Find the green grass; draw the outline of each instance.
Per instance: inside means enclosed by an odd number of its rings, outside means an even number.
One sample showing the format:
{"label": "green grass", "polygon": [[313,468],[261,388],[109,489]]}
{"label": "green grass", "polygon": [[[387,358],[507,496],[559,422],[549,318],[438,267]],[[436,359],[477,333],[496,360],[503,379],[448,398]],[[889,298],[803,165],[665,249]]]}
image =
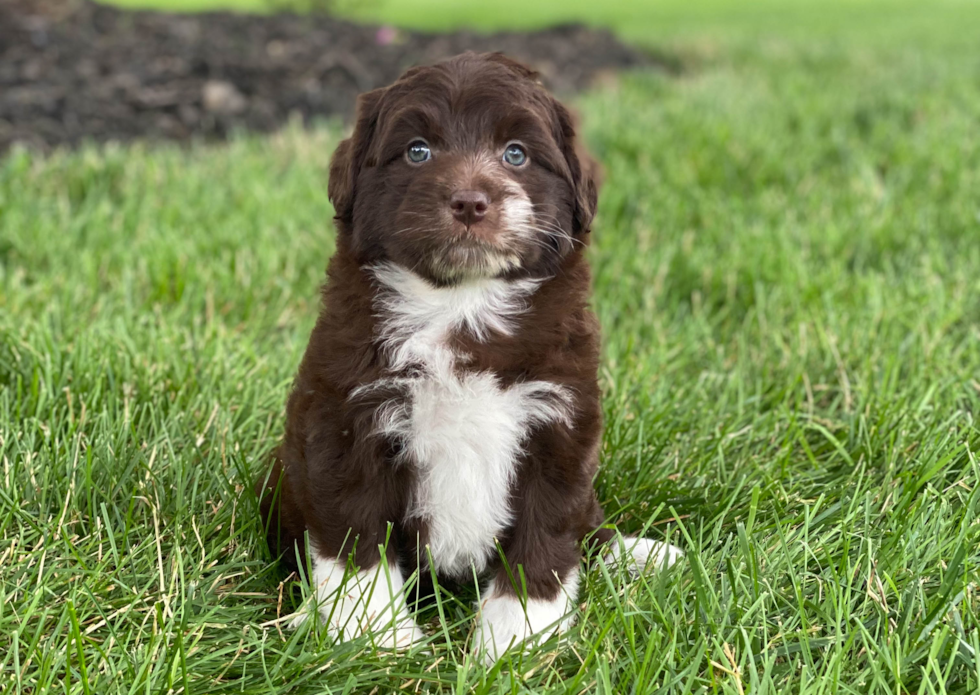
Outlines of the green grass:
{"label": "green grass", "polygon": [[[594,238],[595,304],[605,330],[604,386],[607,428],[598,490],[610,516],[625,528],[669,537],[689,552],[677,570],[631,582],[592,567],[583,595],[584,611],[565,651],[548,642],[523,659],[487,674],[462,649],[473,616],[468,597],[443,596],[442,608],[424,613],[433,653],[393,658],[361,641],[335,647],[315,631],[281,632],[272,621],[298,607],[306,590],[282,582],[262,543],[248,483],[281,432],[284,398],[316,313],[318,284],[333,246],[325,175],[337,128],[240,138],[221,146],[89,148],[44,157],[17,150],[0,159],[0,689],[13,693],[301,693],[436,692],[973,693],[980,689],[980,458],[980,48],[974,40],[978,6],[943,4],[930,13],[904,5],[866,17],[852,7],[793,4],[793,12],[820,18],[810,33],[795,21],[731,22],[721,3],[705,8],[678,1],[650,8],[649,25],[670,14],[676,34],[661,27],[645,38],[681,51],[689,67],[679,78],[640,73],[577,100],[589,142],[607,172]],[[617,13],[625,2],[576,4],[595,18],[641,26]],[[413,2],[399,0],[391,16],[405,18]],[[436,2],[418,0],[420,23]]]}
{"label": "green grass", "polygon": [[[678,0],[570,0],[537,2],[506,0],[329,0],[337,12],[361,19],[424,29],[442,30],[462,26],[484,29],[531,28],[549,25],[557,21],[578,21],[612,27],[632,41],[656,41],[660,46],[688,40],[729,42],[735,38],[753,41],[790,37],[811,40],[815,38],[877,44],[911,38],[922,44],[923,39],[949,47],[951,42],[973,46],[973,33],[965,30],[971,20],[980,19],[980,7],[975,0],[856,0],[699,0],[685,3]],[[105,0],[124,7],[188,11],[219,9],[268,12],[319,0]]]}

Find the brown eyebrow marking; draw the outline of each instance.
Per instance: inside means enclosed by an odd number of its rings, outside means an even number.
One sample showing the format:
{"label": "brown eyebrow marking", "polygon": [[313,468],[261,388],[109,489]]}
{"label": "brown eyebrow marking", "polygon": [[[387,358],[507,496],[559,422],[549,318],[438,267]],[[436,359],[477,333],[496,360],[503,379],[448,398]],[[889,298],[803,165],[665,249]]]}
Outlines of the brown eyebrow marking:
{"label": "brown eyebrow marking", "polygon": [[550,133],[544,120],[532,113],[522,110],[509,113],[498,120],[494,129],[494,139],[501,144],[513,140],[530,141],[537,141],[550,139]]}
{"label": "brown eyebrow marking", "polygon": [[383,129],[379,138],[386,148],[396,146],[403,147],[408,145],[412,138],[420,137],[427,139],[431,145],[443,140],[444,134],[440,118],[430,110],[417,107],[411,107],[395,113],[389,123]]}

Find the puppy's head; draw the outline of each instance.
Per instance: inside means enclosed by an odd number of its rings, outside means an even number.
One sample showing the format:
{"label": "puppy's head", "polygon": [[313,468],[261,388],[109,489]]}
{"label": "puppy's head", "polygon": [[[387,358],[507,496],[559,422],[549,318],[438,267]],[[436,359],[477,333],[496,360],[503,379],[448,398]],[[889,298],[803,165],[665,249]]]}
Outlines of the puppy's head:
{"label": "puppy's head", "polygon": [[435,65],[411,69],[392,85],[360,96],[353,135],[340,144],[331,162],[329,192],[340,231],[361,263],[390,261],[405,266],[441,285],[472,278],[507,276],[543,276],[554,272],[563,258],[585,243],[597,202],[596,165],[577,145],[571,114],[540,86],[533,71],[499,54],[468,54]]}

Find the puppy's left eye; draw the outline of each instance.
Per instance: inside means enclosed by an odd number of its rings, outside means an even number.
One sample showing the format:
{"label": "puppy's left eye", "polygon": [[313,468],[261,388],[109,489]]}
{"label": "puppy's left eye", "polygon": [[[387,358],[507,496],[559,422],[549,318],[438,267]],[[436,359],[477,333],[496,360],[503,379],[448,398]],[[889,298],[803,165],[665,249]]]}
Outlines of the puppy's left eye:
{"label": "puppy's left eye", "polygon": [[510,144],[505,149],[503,157],[504,162],[512,166],[518,167],[523,166],[527,161],[528,157],[524,148],[517,144]]}

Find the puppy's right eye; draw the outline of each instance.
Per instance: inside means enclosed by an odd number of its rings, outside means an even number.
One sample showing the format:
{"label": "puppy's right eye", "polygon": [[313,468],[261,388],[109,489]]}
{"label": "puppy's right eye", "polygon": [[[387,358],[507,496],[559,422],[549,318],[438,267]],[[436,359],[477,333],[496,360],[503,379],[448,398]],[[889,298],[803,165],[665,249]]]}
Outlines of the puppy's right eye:
{"label": "puppy's right eye", "polygon": [[413,164],[420,164],[430,159],[432,155],[431,150],[428,144],[421,140],[418,140],[411,143],[406,150],[406,156],[409,162]]}

